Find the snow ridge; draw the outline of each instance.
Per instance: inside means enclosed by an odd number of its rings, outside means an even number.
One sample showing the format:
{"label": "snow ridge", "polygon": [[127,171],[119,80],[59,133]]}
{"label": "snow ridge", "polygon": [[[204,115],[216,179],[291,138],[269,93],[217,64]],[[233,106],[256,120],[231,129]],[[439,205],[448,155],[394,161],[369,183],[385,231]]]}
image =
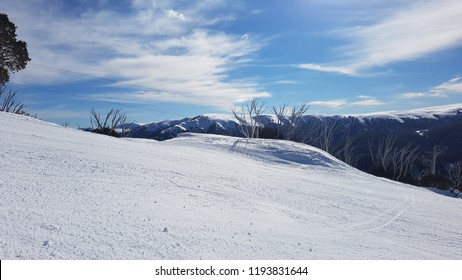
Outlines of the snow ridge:
{"label": "snow ridge", "polygon": [[[179,120],[167,120],[160,122],[156,122],[138,126],[133,132],[131,137],[155,139],[158,140],[164,140],[176,137],[180,134],[189,132],[198,133],[208,133],[233,136],[242,136],[238,124],[232,115],[220,114],[222,115],[209,115],[200,115],[190,118],[186,118]],[[449,117],[462,116],[462,103],[449,105],[424,108],[406,111],[397,111],[381,112],[366,114],[338,115],[305,115],[304,118],[306,122],[313,118],[357,119],[361,123],[370,123],[371,121],[392,120],[403,123],[407,120],[431,119],[436,120]],[[264,115],[259,117],[259,123],[266,124],[276,123],[278,119],[273,115]]]}

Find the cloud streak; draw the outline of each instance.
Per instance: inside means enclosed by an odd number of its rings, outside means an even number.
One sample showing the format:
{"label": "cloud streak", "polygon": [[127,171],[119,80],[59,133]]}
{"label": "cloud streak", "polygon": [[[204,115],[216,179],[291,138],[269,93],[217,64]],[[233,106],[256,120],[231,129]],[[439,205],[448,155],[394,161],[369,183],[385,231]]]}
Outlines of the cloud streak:
{"label": "cloud streak", "polygon": [[347,99],[335,99],[337,100],[321,101],[311,101],[310,104],[312,105],[328,107],[334,108],[338,108],[343,107],[348,104]]}
{"label": "cloud streak", "polygon": [[322,64],[312,63],[296,65],[300,68],[318,71],[338,73],[346,75],[363,75],[374,68],[387,66],[393,63],[418,59],[439,51],[462,45],[462,2],[457,0],[451,0],[433,1],[428,0],[424,1],[414,1],[404,6],[400,4],[386,16],[378,15],[379,20],[371,24],[353,27],[335,31],[335,35],[350,42],[336,50],[342,59]]}
{"label": "cloud streak", "polygon": [[339,99],[315,101],[311,102],[312,105],[326,107],[333,109],[339,109],[355,107],[374,107],[395,104],[404,100],[411,100],[437,98],[446,98],[462,96],[462,77],[456,77],[421,92],[407,92],[397,95],[395,95],[391,98],[384,100],[371,96],[363,95],[356,96],[356,100],[348,99]]}
{"label": "cloud streak", "polygon": [[295,66],[301,69],[311,70],[323,72],[329,72],[341,74],[350,75],[356,75],[356,69],[353,67],[332,66],[322,66],[317,64],[311,63],[307,63],[309,64],[299,64]]}
{"label": "cloud streak", "polygon": [[382,101],[380,100],[372,97],[366,96],[359,96],[357,97],[361,100],[354,101],[350,101],[347,99],[339,99],[323,101],[313,101],[309,104],[313,105],[333,108],[334,109],[338,109],[348,107],[358,107],[356,106],[365,107],[372,107],[386,105],[391,103],[389,102]]}
{"label": "cloud streak", "polygon": [[440,84],[431,88],[424,92],[412,92],[400,94],[399,97],[402,99],[431,98],[437,97],[442,98],[450,97],[456,95],[462,95],[462,77],[455,77],[446,82]]}
{"label": "cloud streak", "polygon": [[356,101],[351,103],[350,104],[354,106],[380,106],[385,105],[390,103],[386,102],[373,98],[368,98],[370,99],[365,99],[360,101]]}
{"label": "cloud streak", "polygon": [[[169,101],[206,105],[227,109],[231,108],[234,102],[256,97],[267,97],[271,94],[263,90],[255,82],[244,82],[233,79],[232,72],[252,60],[253,55],[261,49],[262,45],[261,41],[251,35],[235,34],[213,31],[213,25],[233,18],[223,13],[210,13],[218,9],[227,8],[231,9],[226,2],[221,0],[191,1],[182,7],[175,1],[150,1],[136,0],[123,9],[123,14],[107,6],[102,9],[87,9],[73,15],[66,14],[63,8],[47,5],[47,1],[38,0],[30,3],[20,1],[4,0],[0,6],[20,28],[18,29],[19,37],[27,42],[32,58],[31,67],[13,76],[12,82],[19,84],[56,84],[73,82],[83,77],[64,71],[53,71],[32,65],[45,65],[120,81],[121,82],[107,84],[113,87],[125,87],[127,92],[129,85],[138,85],[152,93],[148,98],[137,89],[126,93],[122,100]],[[89,75],[87,79],[95,79]]]}

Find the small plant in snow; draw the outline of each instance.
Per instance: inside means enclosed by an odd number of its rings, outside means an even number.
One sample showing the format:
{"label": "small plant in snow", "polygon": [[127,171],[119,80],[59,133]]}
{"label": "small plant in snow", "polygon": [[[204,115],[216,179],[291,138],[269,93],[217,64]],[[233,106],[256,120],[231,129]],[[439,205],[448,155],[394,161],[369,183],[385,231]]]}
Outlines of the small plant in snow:
{"label": "small plant in snow", "polygon": [[116,137],[120,137],[120,134],[116,130],[119,125],[126,123],[127,119],[126,115],[119,109],[112,109],[103,117],[93,109],[91,111],[91,118],[92,132]]}
{"label": "small plant in snow", "polygon": [[4,86],[0,86],[0,111],[12,113],[22,115],[36,117],[28,113],[23,110],[25,106],[21,101],[19,101],[15,98],[17,93],[16,91],[9,90],[7,91]]}

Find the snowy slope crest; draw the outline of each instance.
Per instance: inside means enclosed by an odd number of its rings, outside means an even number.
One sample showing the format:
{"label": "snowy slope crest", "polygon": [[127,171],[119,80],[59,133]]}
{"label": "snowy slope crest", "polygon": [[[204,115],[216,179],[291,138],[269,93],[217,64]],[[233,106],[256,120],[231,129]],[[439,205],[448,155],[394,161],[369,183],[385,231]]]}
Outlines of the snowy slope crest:
{"label": "snowy slope crest", "polygon": [[289,141],[266,139],[250,139],[231,137],[225,137],[217,135],[205,134],[183,133],[176,138],[171,140],[176,143],[181,143],[188,146],[199,146],[205,148],[216,148],[234,153],[238,153],[262,161],[267,164],[286,164],[298,167],[307,167],[311,168],[318,167],[341,168],[351,168],[346,164],[327,153],[317,148],[303,144]]}
{"label": "snowy slope crest", "polygon": [[22,116],[0,113],[0,259],[462,259],[462,200],[439,195],[427,190],[374,177],[348,167],[321,151],[305,145],[282,141],[257,139],[247,140],[222,136],[187,134],[175,139],[161,142],[143,139],[119,139],[61,127]]}
{"label": "snowy slope crest", "polygon": [[462,103],[457,104],[453,104],[449,105],[437,106],[422,108],[412,110],[402,111],[394,111],[380,112],[365,114],[361,114],[347,115],[343,117],[351,116],[357,118],[361,121],[373,119],[387,119],[396,120],[400,122],[404,122],[404,119],[437,119],[445,117],[450,117],[457,116],[462,114]]}

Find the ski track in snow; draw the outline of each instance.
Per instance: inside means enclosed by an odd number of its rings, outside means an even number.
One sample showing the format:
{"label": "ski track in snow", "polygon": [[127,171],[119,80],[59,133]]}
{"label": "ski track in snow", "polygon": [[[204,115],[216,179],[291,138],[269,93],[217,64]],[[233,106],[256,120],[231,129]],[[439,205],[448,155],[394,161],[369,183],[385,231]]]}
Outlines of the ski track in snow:
{"label": "ski track in snow", "polygon": [[379,230],[385,227],[390,224],[397,219],[415,203],[414,197],[407,197],[405,201],[379,215],[376,216],[370,220],[366,221],[350,226],[351,229],[356,230]]}
{"label": "ski track in snow", "polygon": [[139,139],[117,139],[61,127],[22,116],[0,113],[0,199],[0,259],[462,259],[462,200],[441,196],[427,190],[374,177],[351,168],[318,149],[292,142],[259,139],[247,140],[214,135],[185,134],[178,138],[162,142]]}

